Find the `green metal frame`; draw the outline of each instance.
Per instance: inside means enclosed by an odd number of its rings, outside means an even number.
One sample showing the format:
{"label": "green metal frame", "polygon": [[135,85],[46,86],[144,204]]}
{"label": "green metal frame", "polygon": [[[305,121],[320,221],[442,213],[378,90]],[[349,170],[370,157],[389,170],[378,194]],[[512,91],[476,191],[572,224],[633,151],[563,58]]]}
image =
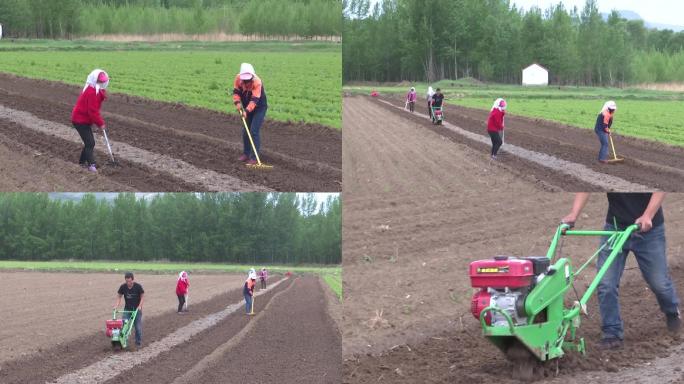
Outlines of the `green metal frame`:
{"label": "green metal frame", "polygon": [[[488,306],[480,313],[480,322],[485,336],[505,352],[512,343],[518,341],[524,345],[540,360],[545,361],[563,356],[566,351],[575,351],[585,354],[585,344],[583,338],[576,338],[576,331],[580,324],[580,314],[595,291],[598,285],[633,232],[640,228],[635,224],[622,231],[590,230],[572,230],[569,224],[561,224],[557,229],[546,256],[553,261],[561,236],[603,236],[608,238],[599,248],[581,267],[574,271],[568,258],[560,258],[549,267],[549,272],[527,295],[524,306],[528,321],[526,325],[515,325],[508,313],[494,306]],[[575,279],[598,255],[606,247],[612,251],[581,298],[569,308],[564,307],[564,295],[572,285]],[[489,313],[500,313],[507,321],[509,326],[491,326],[486,324],[485,317]]]}
{"label": "green metal frame", "polygon": [[122,348],[127,348],[128,343],[128,339],[132,330],[134,326],[136,317],[138,313],[138,309],[132,311],[120,310],[114,309],[112,319],[115,320],[117,319],[117,313],[121,314],[121,318],[123,319],[123,314],[128,313],[133,313],[128,321],[125,321],[121,331],[117,337],[117,335],[113,335],[111,340],[112,344],[119,343]]}

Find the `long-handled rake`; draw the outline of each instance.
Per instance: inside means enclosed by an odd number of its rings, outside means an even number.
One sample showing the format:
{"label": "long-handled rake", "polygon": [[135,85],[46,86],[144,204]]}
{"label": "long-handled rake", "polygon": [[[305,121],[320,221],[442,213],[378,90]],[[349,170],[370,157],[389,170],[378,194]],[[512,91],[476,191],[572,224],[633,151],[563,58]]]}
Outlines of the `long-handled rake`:
{"label": "long-handled rake", "polygon": [[620,157],[619,158],[616,154],[611,132],[608,135],[612,153],[613,158],[611,159],[606,160],[607,162],[612,164],[624,162],[624,158]]}
{"label": "long-handled rake", "polygon": [[117,160],[115,160],[110,143],[109,139],[108,141],[108,136],[104,127],[102,130],[103,134],[103,135],[110,159],[112,165],[119,166],[119,164]]}
{"label": "long-handled rake", "polygon": [[254,315],[255,313],[254,314],[255,297],[254,292],[253,290],[252,295],[251,310],[250,315]]}
{"label": "long-handled rake", "polygon": [[[257,160],[257,164],[247,164],[248,167],[260,169],[272,169],[273,167],[272,165],[268,165],[261,162],[248,126],[246,120],[244,116],[241,112],[241,117],[243,124],[245,130],[247,134],[253,151]],[[244,107],[240,110],[244,111]]]}

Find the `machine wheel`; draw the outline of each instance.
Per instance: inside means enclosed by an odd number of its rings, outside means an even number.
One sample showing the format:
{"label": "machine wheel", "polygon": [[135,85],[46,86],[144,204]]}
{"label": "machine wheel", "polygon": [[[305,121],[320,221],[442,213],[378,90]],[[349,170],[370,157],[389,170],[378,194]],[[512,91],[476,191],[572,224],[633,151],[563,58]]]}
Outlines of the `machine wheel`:
{"label": "machine wheel", "polygon": [[118,351],[122,350],[122,346],[121,346],[120,342],[116,341],[111,341],[112,349],[115,351],[120,350]]}

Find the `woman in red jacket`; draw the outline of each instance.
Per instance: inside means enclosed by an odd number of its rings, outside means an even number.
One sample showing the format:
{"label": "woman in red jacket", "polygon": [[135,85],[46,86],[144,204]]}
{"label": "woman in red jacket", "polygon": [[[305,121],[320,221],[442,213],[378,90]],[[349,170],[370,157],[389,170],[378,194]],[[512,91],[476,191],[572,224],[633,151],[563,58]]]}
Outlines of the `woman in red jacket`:
{"label": "woman in red jacket", "polygon": [[95,141],[91,126],[94,124],[101,129],[105,129],[105,123],[101,116],[100,111],[101,104],[106,98],[106,94],[105,90],[109,83],[109,78],[106,72],[100,69],[96,69],[91,72],[72,112],[72,124],[78,132],[84,143],[84,147],[79,160],[79,164],[92,172],[97,172],[94,156]]}
{"label": "woman in red jacket", "polygon": [[506,105],[505,99],[499,98],[493,104],[487,123],[487,130],[492,141],[491,158],[495,161],[497,158],[497,153],[503,142],[501,134],[504,128],[504,120]]}
{"label": "woman in red jacket", "polygon": [[[179,275],[177,282],[176,289],[176,293],[179,301],[178,308],[178,314],[182,314],[186,303],[186,297],[188,293],[189,283],[187,272],[181,271]],[[187,312],[187,307],[185,309]]]}

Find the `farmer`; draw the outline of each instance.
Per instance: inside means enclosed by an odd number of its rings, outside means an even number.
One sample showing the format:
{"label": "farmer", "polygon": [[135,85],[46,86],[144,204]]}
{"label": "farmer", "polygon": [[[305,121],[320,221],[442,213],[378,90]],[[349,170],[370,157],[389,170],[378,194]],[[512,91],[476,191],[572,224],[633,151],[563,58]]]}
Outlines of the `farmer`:
{"label": "farmer", "polygon": [[248,275],[248,277],[243,287],[243,294],[245,299],[246,305],[246,312],[249,316],[252,311],[252,300],[257,276],[255,270],[251,269]]}
{"label": "farmer", "polygon": [[[624,335],[623,322],[620,315],[619,296],[619,285],[629,251],[633,251],[640,270],[650,289],[656,296],[660,309],[665,315],[667,328],[674,336],[680,331],[681,321],[678,296],[669,275],[667,263],[664,217],[661,205],[665,196],[663,192],[651,193],[607,193],[608,203],[608,211],[606,217],[605,230],[622,230],[632,224],[640,224],[640,231],[632,235],[598,285],[599,306],[602,320],[602,337],[599,348],[606,350],[622,348]],[[562,223],[574,224],[589,198],[589,193],[576,193],[570,214],[563,218]],[[597,266],[600,270],[611,250],[606,247],[599,253]],[[602,237],[601,244],[607,242],[607,237]]]}
{"label": "farmer", "polygon": [[406,97],[406,103],[408,107],[410,112],[414,112],[415,103],[417,98],[417,94],[414,87],[411,87],[411,88]]}
{"label": "farmer", "polygon": [[432,87],[428,87],[427,96],[428,115],[431,119],[432,117],[432,104],[433,96],[435,93]]}
{"label": "farmer", "polygon": [[608,163],[608,142],[614,114],[616,110],[616,103],[613,101],[607,101],[598,115],[596,121],[595,128],[595,132],[599,139],[600,143],[600,148],[598,158],[599,163]]}
{"label": "farmer", "polygon": [[268,273],[265,267],[259,271],[259,276],[261,284],[261,289],[266,289],[266,281],[268,277]]}
{"label": "farmer", "polygon": [[123,313],[123,318],[126,320],[130,319],[133,311],[138,310],[134,323],[135,333],[135,340],[136,348],[140,348],[142,344],[142,310],[144,298],[144,290],[141,285],[134,281],[134,276],[132,272],[125,272],[125,283],[120,286],[118,292],[118,299],[114,308],[117,309],[120,305],[122,296],[125,300],[124,311],[131,311]]}
{"label": "farmer", "polygon": [[[234,82],[233,97],[233,101],[241,116],[245,119],[254,143],[257,153],[260,151],[260,137],[259,132],[264,120],[268,106],[266,94],[262,81],[256,74],[252,65],[248,63],[242,63],[240,69],[240,73],[236,75]],[[251,165],[257,164],[256,155],[253,150],[248,137],[247,132],[243,132],[243,153],[238,159]]]}
{"label": "farmer", "polygon": [[504,118],[507,105],[503,98],[499,98],[495,100],[490,112],[487,123],[487,130],[492,142],[491,159],[496,160],[497,158],[498,151],[503,142],[501,135],[504,129]]}
{"label": "farmer", "polygon": [[84,147],[80,155],[79,164],[92,172],[97,172],[97,170],[94,154],[95,140],[91,126],[94,124],[100,129],[105,129],[105,123],[100,113],[101,104],[106,98],[106,89],[109,83],[109,78],[106,72],[100,69],[94,69],[88,76],[82,92],[79,96],[72,112],[72,124],[79,134],[84,143]]}
{"label": "farmer", "polygon": [[187,303],[186,299],[188,294],[189,282],[187,272],[184,271],[180,272],[177,280],[176,289],[176,294],[179,302],[178,307],[178,314],[183,314],[184,311],[187,311],[186,303]]}

